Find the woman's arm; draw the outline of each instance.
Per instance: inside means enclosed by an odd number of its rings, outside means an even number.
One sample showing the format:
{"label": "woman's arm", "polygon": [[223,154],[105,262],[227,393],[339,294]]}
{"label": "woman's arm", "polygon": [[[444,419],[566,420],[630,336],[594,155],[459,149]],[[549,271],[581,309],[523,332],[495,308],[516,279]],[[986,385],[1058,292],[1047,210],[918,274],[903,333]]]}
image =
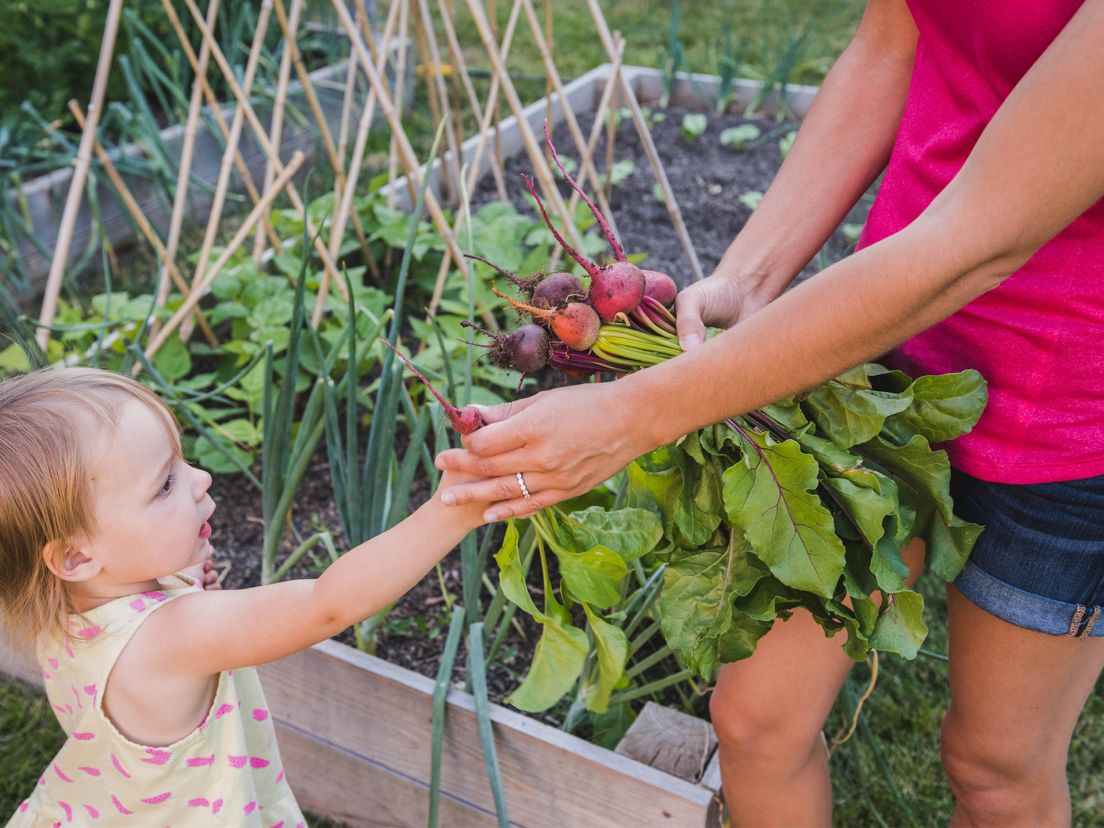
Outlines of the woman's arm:
{"label": "woman's arm", "polygon": [[777,297],[815,254],[886,165],[901,118],[916,51],[917,30],[904,0],[870,0],[853,38],[828,73],[800,127],[792,147],[761,202],[723,256],[714,273],[739,282],[754,300],[763,305]]}
{"label": "woman's arm", "polygon": [[[467,451],[448,451],[439,456],[438,465],[491,479],[454,488],[445,495],[459,504],[476,498],[500,500],[491,511],[495,519],[530,513],[599,484],[638,455],[702,426],[812,387],[849,368],[870,359],[941,320],[1014,273],[1040,247],[1104,195],[1104,96],[1093,93],[1104,74],[1104,0],[1088,0],[1015,88],[985,130],[961,170],[918,219],[902,231],[830,267],[733,328],[676,359],[608,384],[581,386],[543,394],[510,419],[487,426],[466,438]],[[501,497],[515,471],[523,471],[533,498]]]}
{"label": "woman's arm", "polygon": [[482,523],[480,506],[447,510],[436,496],[395,527],[345,553],[316,580],[295,580],[241,590],[210,591],[184,595],[157,611],[144,626],[142,633],[148,641],[156,641],[163,660],[155,669],[190,676],[209,676],[229,668],[265,663],[304,649],[387,607],[411,588],[470,531]]}

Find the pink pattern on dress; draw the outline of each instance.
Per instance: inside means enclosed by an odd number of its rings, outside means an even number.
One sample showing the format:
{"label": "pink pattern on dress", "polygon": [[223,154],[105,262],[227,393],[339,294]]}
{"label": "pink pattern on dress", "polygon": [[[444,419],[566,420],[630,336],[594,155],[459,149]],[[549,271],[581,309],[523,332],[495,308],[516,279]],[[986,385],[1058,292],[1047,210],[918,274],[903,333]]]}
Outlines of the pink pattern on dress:
{"label": "pink pattern on dress", "polygon": [[125,777],[129,779],[131,776],[122,766],[120,762],[116,756],[112,753],[110,756],[110,760],[113,765],[117,771]]}
{"label": "pink pattern on dress", "polygon": [[163,592],[157,591],[151,591],[147,592],[143,592],[142,595],[147,598],[155,601],[160,602],[166,600],[167,596]]}
{"label": "pink pattern on dress", "polygon": [[285,777],[285,773],[282,768],[275,779],[275,784],[279,784],[283,781]]}
{"label": "pink pattern on dress", "polygon": [[62,809],[66,816],[66,821],[72,823],[73,812],[71,806],[66,802],[58,800],[58,804]]}
{"label": "pink pattern on dress", "polygon": [[100,815],[99,811],[91,805],[85,804],[83,807],[92,819],[98,819]]}
{"label": "pink pattern on dress", "polygon": [[63,645],[66,652],[67,656],[71,659],[75,658],[75,653],[68,639],[67,638],[63,641]]}
{"label": "pink pattern on dress", "polygon": [[75,633],[76,638],[87,640],[92,638],[99,634],[101,630],[100,626],[93,625],[79,630]]}
{"label": "pink pattern on dress", "polygon": [[202,797],[198,797],[188,801],[188,805],[192,807],[209,807],[211,803],[207,799]]}
{"label": "pink pattern on dress", "polygon": [[44,669],[42,673],[44,680],[50,680],[52,677],[52,675]]}
{"label": "pink pattern on dress", "polygon": [[284,824],[284,820],[280,820],[280,821],[272,826],[269,827],[271,828],[283,828]]}
{"label": "pink pattern on dress", "polygon": [[94,699],[97,694],[97,685],[94,684],[84,685],[83,689],[86,694]]}
{"label": "pink pattern on dress", "polygon": [[207,757],[196,757],[187,759],[185,764],[189,767],[201,767],[213,765],[215,758],[215,754],[213,753]]}
{"label": "pink pattern on dress", "polygon": [[257,805],[256,801],[251,801],[244,806],[243,810],[245,815],[249,815],[255,810]]}
{"label": "pink pattern on dress", "polygon": [[157,748],[146,748],[146,753],[149,754],[148,758],[143,758],[141,761],[148,764],[163,765],[171,759],[172,755],[170,752]]}
{"label": "pink pattern on dress", "polygon": [[170,798],[172,794],[169,790],[165,792],[151,797],[139,799],[140,801],[146,804],[155,805],[160,804]]}
{"label": "pink pattern on dress", "polygon": [[57,776],[63,781],[71,784],[74,780],[66,775],[55,763],[53,766],[52,766]]}
{"label": "pink pattern on dress", "polygon": [[215,714],[215,718],[218,719],[234,710],[234,706],[223,702],[217,709]]}
{"label": "pink pattern on dress", "polygon": [[97,777],[101,776],[101,771],[97,768],[89,766],[82,766],[77,769],[92,777]]}
{"label": "pink pattern on dress", "polygon": [[75,732],[71,734],[73,738],[80,741],[89,741],[95,738],[95,734],[92,732]]}
{"label": "pink pattern on dress", "polygon": [[246,755],[228,755],[228,761],[230,765],[235,768],[242,768],[246,765],[248,758]]}
{"label": "pink pattern on dress", "polygon": [[52,668],[56,669],[60,666],[60,662],[58,659],[51,657],[47,657],[47,661]]}
{"label": "pink pattern on dress", "polygon": [[250,766],[255,769],[261,769],[267,767],[270,763],[268,760],[261,757],[253,756],[249,760]]}
{"label": "pink pattern on dress", "polygon": [[146,605],[142,598],[136,598],[128,604],[136,612],[141,612],[146,609]]}
{"label": "pink pattern on dress", "polygon": [[71,684],[71,690],[75,698],[77,705],[78,709],[83,710],[83,704],[81,700],[79,692],[75,684]]}
{"label": "pink pattern on dress", "polygon": [[255,708],[252,713],[253,719],[259,722],[266,720],[269,716],[268,710],[261,708]]}
{"label": "pink pattern on dress", "polygon": [[124,806],[120,801],[115,794],[111,794],[110,797],[114,806],[119,813],[125,815],[132,815],[133,812]]}
{"label": "pink pattern on dress", "polygon": [[223,804],[223,799],[218,797],[212,804],[212,814],[217,815],[221,809]]}

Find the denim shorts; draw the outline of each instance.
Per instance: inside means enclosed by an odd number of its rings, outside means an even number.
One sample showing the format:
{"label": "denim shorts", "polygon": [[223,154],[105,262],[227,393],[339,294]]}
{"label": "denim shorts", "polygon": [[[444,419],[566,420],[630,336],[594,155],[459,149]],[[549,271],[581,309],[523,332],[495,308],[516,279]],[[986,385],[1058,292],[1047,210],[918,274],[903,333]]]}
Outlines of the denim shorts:
{"label": "denim shorts", "polygon": [[1078,480],[1028,485],[991,483],[952,469],[951,490],[956,516],[985,526],[954,586],[981,609],[1017,626],[1047,634],[1074,637],[1104,637],[1104,620],[1100,619],[1104,602],[1104,475]]}

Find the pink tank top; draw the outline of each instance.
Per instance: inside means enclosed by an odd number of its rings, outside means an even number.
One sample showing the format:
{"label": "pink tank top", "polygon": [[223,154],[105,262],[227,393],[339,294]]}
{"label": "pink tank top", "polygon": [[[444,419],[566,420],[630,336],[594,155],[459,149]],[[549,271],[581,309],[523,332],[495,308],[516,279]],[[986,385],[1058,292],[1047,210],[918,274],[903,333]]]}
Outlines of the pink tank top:
{"label": "pink tank top", "polygon": [[[1024,266],[997,287],[897,348],[889,361],[914,376],[977,368],[989,381],[989,403],[975,430],[944,446],[954,467],[988,481],[1025,484],[1077,479],[1104,474],[1104,198],[1042,247]],[[886,173],[858,245],[868,246],[900,230],[914,220],[960,169],[981,133],[1010,92],[1081,6],[1083,0],[908,0],[920,37],[904,114]]]}

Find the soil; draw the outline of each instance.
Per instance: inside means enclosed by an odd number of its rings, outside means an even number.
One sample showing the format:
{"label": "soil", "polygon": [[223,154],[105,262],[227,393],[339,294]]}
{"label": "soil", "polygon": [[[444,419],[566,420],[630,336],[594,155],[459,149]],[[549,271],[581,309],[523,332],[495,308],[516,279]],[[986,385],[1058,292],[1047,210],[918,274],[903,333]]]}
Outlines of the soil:
{"label": "soil", "polygon": [[[795,124],[709,113],[707,131],[691,143],[679,133],[684,110],[667,109],[665,120],[654,124],[652,133],[705,273],[710,273],[751,212],[738,198],[749,191],[765,191],[782,161],[778,141],[795,128]],[[433,571],[397,603],[378,635],[377,656],[429,676],[436,676],[448,625],[448,603],[461,595],[460,557],[456,550],[441,563],[441,580]],[[611,204],[626,252],[648,251],[647,267],[668,271],[683,286],[693,279],[665,206],[653,196],[654,178],[631,123],[626,120],[620,125],[615,144],[618,159],[633,158],[637,171],[614,190]],[[211,494],[219,505],[212,522],[216,559],[225,571],[224,587],[235,588],[258,584],[263,533],[260,494],[243,476],[227,475],[216,478]],[[295,535],[305,537],[323,528],[331,532],[339,552],[346,548],[323,448],[314,459],[296,497],[291,520]],[[488,668],[488,689],[493,700],[501,701],[520,683],[540,632],[526,615],[518,613],[497,660]],[[719,145],[721,129],[750,122],[760,127],[762,136],[739,153]],[[506,182],[520,182],[509,194],[520,209],[528,210],[519,173],[531,171],[527,156],[507,159]],[[320,547],[314,559],[304,558],[289,577],[316,577],[322,568],[326,553]],[[825,247],[823,258],[830,262],[845,256],[851,245],[839,230]],[[489,176],[472,196],[475,206],[496,198]],[[845,221],[861,225],[868,205],[865,198]],[[430,496],[425,482],[412,496],[410,507],[415,508]],[[564,127],[553,136],[560,148],[575,147]],[[461,648],[452,681],[464,681],[464,654]],[[281,551],[281,558],[298,544],[288,536]],[[585,135],[590,131],[591,116],[578,117]],[[798,281],[817,272],[813,263],[802,271]],[[337,638],[355,646],[351,630]],[[597,158],[606,157],[600,146]]]}

